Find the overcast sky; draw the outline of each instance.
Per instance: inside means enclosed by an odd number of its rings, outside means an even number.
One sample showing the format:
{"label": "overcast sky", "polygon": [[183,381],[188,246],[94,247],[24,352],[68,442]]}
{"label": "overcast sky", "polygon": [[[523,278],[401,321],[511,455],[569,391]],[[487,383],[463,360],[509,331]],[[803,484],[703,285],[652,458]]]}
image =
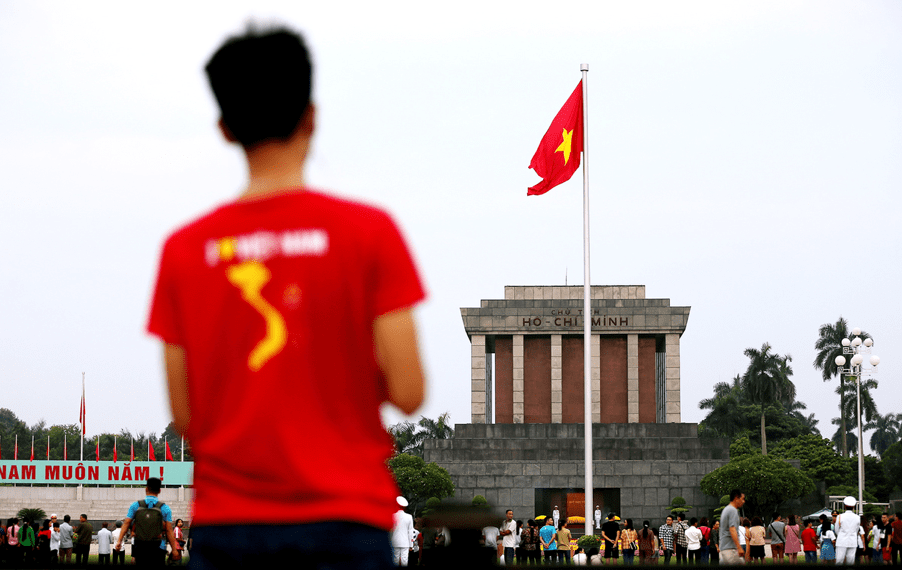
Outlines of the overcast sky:
{"label": "overcast sky", "polygon": [[28,423],[77,423],[82,371],[87,377],[88,434],[126,429],[160,433],[170,420],[158,342],[143,332],[161,241],[172,229],[240,192],[245,177],[240,152],[220,139],[202,66],[225,36],[241,29],[249,18],[286,23],[303,31],[314,54],[317,130],[307,178],[313,186],[388,207],[405,230],[430,292],[420,312],[422,347],[429,377],[428,400],[417,416],[450,412],[453,423],[470,422],[469,347],[458,309],[501,297],[507,285],[582,285],[582,189],[579,175],[543,196],[526,197],[526,188],[539,180],[527,165],[550,122],[580,79],[579,63],[588,63],[592,283],[647,285],[647,296],[693,307],[682,342],[682,421],[697,422],[704,417],[697,405],[717,381],[728,381],[748,365],[742,350],[769,342],[779,354],[792,354],[798,395],[829,437],[839,398],[813,367],[818,327],[841,316],[872,334],[881,363],[875,396],[880,413],[902,412],[902,354],[900,244],[902,161],[902,3],[895,1],[737,2],[255,2],[180,3],[0,2],[0,365],[3,375],[0,402]]}

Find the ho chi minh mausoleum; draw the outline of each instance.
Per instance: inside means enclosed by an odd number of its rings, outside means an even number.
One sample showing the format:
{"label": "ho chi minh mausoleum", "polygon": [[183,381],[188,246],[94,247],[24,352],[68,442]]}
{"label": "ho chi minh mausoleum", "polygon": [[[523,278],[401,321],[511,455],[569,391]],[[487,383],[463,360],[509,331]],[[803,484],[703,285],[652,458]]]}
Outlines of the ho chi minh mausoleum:
{"label": "ho chi minh mausoleum", "polygon": [[[425,459],[448,469],[455,484],[457,499],[467,501],[481,494],[497,509],[513,508],[517,519],[550,513],[557,504],[563,516],[584,515],[584,388],[583,286],[507,286],[504,299],[483,300],[479,308],[461,308],[464,327],[471,343],[471,424],[456,424],[453,439],[426,441]],[[700,441],[696,424],[681,423],[680,338],[686,328],[690,307],[672,307],[668,299],[646,299],[644,286],[592,286],[591,291],[592,346],[591,389],[592,396],[594,500],[605,514],[611,510],[640,524],[645,518],[659,525],[673,496],[682,496],[702,514],[717,506],[717,499],[703,495],[698,487],[703,475],[729,462],[729,441],[722,439]]]}

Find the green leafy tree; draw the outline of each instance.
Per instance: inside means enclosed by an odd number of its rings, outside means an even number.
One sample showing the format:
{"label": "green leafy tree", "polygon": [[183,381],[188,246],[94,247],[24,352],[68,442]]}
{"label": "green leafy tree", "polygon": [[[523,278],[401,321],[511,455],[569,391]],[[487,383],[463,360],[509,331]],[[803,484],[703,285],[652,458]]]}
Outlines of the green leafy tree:
{"label": "green leafy tree", "polygon": [[422,512],[423,516],[433,512],[441,506],[441,500],[437,497],[431,497],[426,501],[425,506]]}
{"label": "green leafy tree", "polygon": [[792,374],[792,370],[788,363],[792,358],[788,355],[782,357],[771,352],[771,347],[768,343],[764,343],[760,350],[752,348],[745,349],[744,353],[750,360],[749,366],[742,377],[742,385],[748,401],[760,407],[760,423],[761,445],[762,454],[767,456],[766,423],[766,407],[786,401],[790,402],[795,399],[795,387],[789,378]]}
{"label": "green leafy tree", "polygon": [[686,500],[682,497],[677,496],[672,499],[671,504],[668,510],[671,515],[676,516],[681,513],[685,513],[692,509],[693,507],[686,504]]}
{"label": "green leafy tree", "polygon": [[902,435],[902,413],[898,414],[889,413],[885,415],[877,414],[865,427],[866,430],[873,430],[869,443],[871,448],[882,457],[886,450],[894,443],[900,440],[900,435]]}
{"label": "green leafy tree", "polygon": [[887,479],[881,460],[869,455],[864,457],[864,468],[865,490],[871,492],[876,497],[878,502],[889,502],[889,498],[895,485],[895,481]]}
{"label": "green leafy tree", "polygon": [[737,460],[732,460],[726,465],[713,471],[704,477],[701,482],[701,490],[706,494],[717,497],[727,494],[733,489],[741,489],[746,495],[745,512],[760,515],[767,515],[775,510],[782,502],[803,496],[814,491],[815,485],[807,475],[784,461],[771,456],[751,455]]}
{"label": "green leafy tree", "polygon": [[[825,495],[830,496],[850,496],[858,498],[858,485],[837,485],[826,488]],[[865,501],[873,503],[878,502],[877,497],[865,489],[862,495],[862,497]]]}
{"label": "green leafy tree", "polygon": [[720,504],[718,508],[714,509],[713,514],[714,512],[714,520],[720,520],[721,514],[725,507],[729,504],[730,500],[730,495],[723,495],[720,500]]}
{"label": "green leafy tree", "polygon": [[[829,381],[838,375],[840,379],[840,410],[845,410],[845,392],[843,388],[846,383],[845,377],[839,373],[839,369],[835,363],[835,357],[843,355],[842,339],[853,339],[847,321],[840,317],[835,324],[825,324],[820,327],[818,339],[815,344],[817,354],[813,364],[815,368],[822,371],[822,377],[825,382]],[[840,431],[842,444],[841,448],[843,457],[849,458],[849,448],[847,439],[848,429],[845,424],[846,416],[841,413],[841,422]],[[863,340],[871,336],[862,331],[860,335]]]}
{"label": "green leafy tree", "polygon": [[402,494],[409,502],[415,513],[419,512],[427,500],[432,497],[441,498],[453,496],[454,492],[454,486],[448,471],[434,463],[425,463],[422,458],[408,454],[398,454],[387,461],[388,465]]}
{"label": "green leafy tree", "polygon": [[896,485],[900,485],[899,481],[902,481],[902,441],[890,445],[883,455],[881,461],[887,480],[892,482],[896,482]]}
{"label": "green leafy tree", "polygon": [[752,446],[748,432],[736,437],[731,443],[730,448],[730,456],[731,460],[746,457],[752,455],[760,454],[760,449]]}
{"label": "green leafy tree", "polygon": [[485,497],[481,495],[475,495],[472,500],[471,504],[476,507],[487,507],[488,503]]}
{"label": "green leafy tree", "polygon": [[849,462],[836,453],[832,444],[828,439],[809,434],[782,441],[774,446],[771,451],[771,456],[783,459],[799,459],[802,472],[814,481],[825,481],[826,485],[845,484],[854,474]]}

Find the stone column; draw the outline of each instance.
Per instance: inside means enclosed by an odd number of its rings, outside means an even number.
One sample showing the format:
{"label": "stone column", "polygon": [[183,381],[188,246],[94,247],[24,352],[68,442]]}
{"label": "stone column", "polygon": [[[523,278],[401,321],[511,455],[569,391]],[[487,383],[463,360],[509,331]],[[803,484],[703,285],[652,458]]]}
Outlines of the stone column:
{"label": "stone column", "polygon": [[639,423],[639,379],[638,334],[627,334],[627,381],[628,423]]}
{"label": "stone column", "polygon": [[600,377],[601,373],[600,368],[600,335],[594,334],[590,336],[591,355],[592,359],[591,366],[591,383],[592,405],[591,412],[594,423],[600,423],[601,419],[600,404]]}
{"label": "stone column", "polygon": [[485,367],[486,399],[485,422],[488,424],[493,422],[493,404],[494,400],[492,386],[493,388],[493,360],[490,353],[485,353]]}
{"label": "stone column", "polygon": [[551,362],[551,423],[562,423],[562,402],[563,398],[562,389],[562,335],[557,334],[550,337]]}
{"label": "stone column", "polygon": [[680,334],[673,333],[665,335],[665,374],[666,404],[665,412],[667,423],[681,423],[680,394]]}
{"label": "stone column", "polygon": [[485,335],[471,335],[471,422],[475,424],[484,423],[490,423],[492,402],[489,398],[491,389],[486,380],[486,368]]}
{"label": "stone column", "polygon": [[513,392],[512,396],[513,400],[513,423],[524,423],[524,336],[522,335],[513,335],[512,340],[512,355],[513,365],[512,374]]}

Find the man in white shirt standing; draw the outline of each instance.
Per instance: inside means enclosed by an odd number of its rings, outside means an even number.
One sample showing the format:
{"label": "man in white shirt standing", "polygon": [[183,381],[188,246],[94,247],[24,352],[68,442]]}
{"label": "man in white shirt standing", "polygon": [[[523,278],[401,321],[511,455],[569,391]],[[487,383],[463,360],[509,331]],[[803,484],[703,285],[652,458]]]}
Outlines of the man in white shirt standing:
{"label": "man in white shirt standing", "polygon": [[410,504],[404,497],[399,496],[396,501],[401,508],[394,514],[394,524],[391,537],[391,541],[393,552],[393,558],[395,566],[407,566],[408,562],[410,549],[413,545],[414,531],[414,526],[413,517],[403,510]]}
{"label": "man in white shirt standing", "polygon": [[516,545],[516,532],[517,524],[513,517],[513,510],[506,510],[506,518],[502,525],[500,534],[502,538],[502,545],[504,549],[504,560],[506,567],[513,564]]}
{"label": "man in white shirt standing", "polygon": [[108,528],[108,522],[103,521],[101,530],[97,533],[98,549],[98,560],[100,564],[110,564],[112,538],[112,534]]}
{"label": "man in white shirt standing", "polygon": [[842,564],[851,565],[855,564],[855,555],[858,543],[858,536],[860,525],[860,517],[853,510],[856,504],[856,499],[848,495],[844,500],[845,511],[837,518],[836,529],[836,565]]}
{"label": "man in white shirt standing", "polygon": [[[111,536],[112,544],[118,544],[119,535],[123,532],[122,525],[122,521],[117,521],[115,530],[111,531]],[[115,550],[115,548],[112,552],[113,564],[124,564],[125,553],[124,550]]]}
{"label": "man in white shirt standing", "polygon": [[595,529],[600,529],[601,525],[602,513],[599,505],[596,505],[594,513],[595,525]]}
{"label": "man in white shirt standing", "polygon": [[556,504],[552,513],[552,516],[555,529],[559,528],[560,516],[560,512],[557,505]]}

